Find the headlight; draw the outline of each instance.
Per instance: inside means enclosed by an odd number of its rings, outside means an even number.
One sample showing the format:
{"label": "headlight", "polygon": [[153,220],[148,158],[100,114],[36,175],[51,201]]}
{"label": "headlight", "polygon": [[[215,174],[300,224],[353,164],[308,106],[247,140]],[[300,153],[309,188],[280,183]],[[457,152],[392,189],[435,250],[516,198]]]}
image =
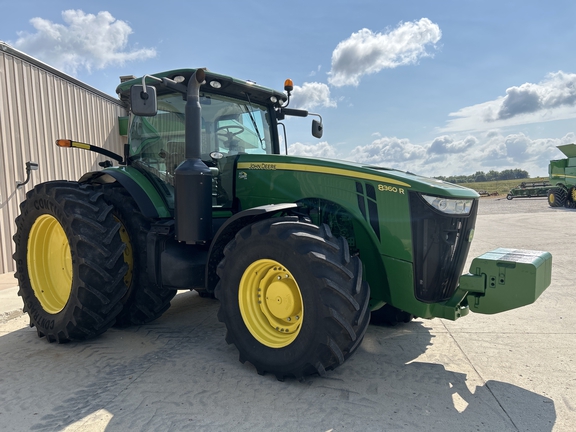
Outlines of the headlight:
{"label": "headlight", "polygon": [[451,199],[425,195],[421,196],[433,207],[437,210],[444,213],[449,214],[464,215],[469,214],[472,206],[473,200],[471,199]]}

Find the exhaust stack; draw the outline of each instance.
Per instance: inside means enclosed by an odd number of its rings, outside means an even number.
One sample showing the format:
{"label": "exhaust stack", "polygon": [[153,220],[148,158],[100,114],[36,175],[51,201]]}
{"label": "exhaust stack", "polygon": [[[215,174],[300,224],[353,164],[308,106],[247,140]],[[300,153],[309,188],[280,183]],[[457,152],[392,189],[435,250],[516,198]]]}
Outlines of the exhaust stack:
{"label": "exhaust stack", "polygon": [[212,237],[212,178],[210,170],[201,159],[201,107],[199,99],[199,89],[205,78],[205,71],[199,68],[190,78],[187,89],[187,100],[185,110],[186,121],[185,140],[185,160],[175,169],[175,194],[176,240],[190,244],[204,244],[210,241]]}

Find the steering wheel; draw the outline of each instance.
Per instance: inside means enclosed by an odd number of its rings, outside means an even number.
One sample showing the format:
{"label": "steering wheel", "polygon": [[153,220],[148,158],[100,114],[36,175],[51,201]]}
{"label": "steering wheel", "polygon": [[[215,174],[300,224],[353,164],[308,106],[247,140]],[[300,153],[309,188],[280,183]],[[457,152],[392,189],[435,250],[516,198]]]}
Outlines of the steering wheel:
{"label": "steering wheel", "polygon": [[228,125],[217,128],[216,133],[218,137],[222,139],[230,142],[233,138],[242,133],[246,129],[242,126],[238,125]]}

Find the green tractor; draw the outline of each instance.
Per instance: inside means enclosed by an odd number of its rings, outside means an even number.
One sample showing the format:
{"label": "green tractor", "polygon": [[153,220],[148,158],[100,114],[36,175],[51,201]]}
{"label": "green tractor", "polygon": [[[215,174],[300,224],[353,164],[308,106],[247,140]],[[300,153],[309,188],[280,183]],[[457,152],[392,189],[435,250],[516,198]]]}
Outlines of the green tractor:
{"label": "green tractor", "polygon": [[[293,84],[287,79],[284,93],[198,68],[166,72],[123,83],[116,90],[130,108],[129,141],[122,156],[91,145],[68,140],[58,140],[57,145],[99,152],[119,162],[117,167],[106,161],[102,170],[85,174],[78,182],[54,181],[40,184],[28,193],[16,222],[15,248],[16,273],[26,310],[40,337],[61,343],[92,338],[111,327],[149,323],[167,310],[177,289],[196,290],[202,297],[216,297],[220,302],[218,318],[227,328],[226,342],[236,345],[242,362],[250,361],[259,373],[271,373],[280,379],[325,373],[343,363],[359,346],[370,322],[408,322],[414,317],[456,319],[472,311],[492,314],[532,303],[551,282],[551,255],[545,252],[498,249],[473,260],[471,272],[461,276],[473,235],[479,196],[470,189],[396,170],[376,166],[283,155],[278,129],[285,116],[319,116],[303,110],[288,108]],[[322,118],[312,120],[312,135],[322,137]]]}
{"label": "green tractor", "polygon": [[556,147],[567,156],[567,158],[556,160],[551,160],[549,166],[549,173],[550,183],[555,186],[548,190],[547,194],[550,207],[557,207],[576,208],[576,144],[569,144]]}

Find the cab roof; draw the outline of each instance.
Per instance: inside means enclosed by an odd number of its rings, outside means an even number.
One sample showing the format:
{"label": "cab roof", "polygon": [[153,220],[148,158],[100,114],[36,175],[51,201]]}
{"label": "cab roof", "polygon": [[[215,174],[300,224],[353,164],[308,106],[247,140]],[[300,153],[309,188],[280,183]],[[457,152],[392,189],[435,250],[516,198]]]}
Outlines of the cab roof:
{"label": "cab roof", "polygon": [[[212,72],[205,69],[206,78],[199,91],[226,95],[246,99],[246,94],[248,94],[252,102],[269,105],[270,104],[283,104],[287,99],[287,94],[251,82]],[[173,80],[176,77],[180,76],[184,78],[183,85],[187,86],[190,78],[198,69],[179,69],[152,74],[152,75],[158,78],[168,78]],[[130,89],[133,85],[142,84],[142,77],[121,83],[117,88],[116,92],[123,101],[129,101]],[[147,79],[145,84],[155,86],[159,94],[174,92],[163,85],[163,84],[152,79]],[[211,83],[219,83],[219,88],[214,87]],[[275,98],[277,102],[273,102],[271,98]]]}

